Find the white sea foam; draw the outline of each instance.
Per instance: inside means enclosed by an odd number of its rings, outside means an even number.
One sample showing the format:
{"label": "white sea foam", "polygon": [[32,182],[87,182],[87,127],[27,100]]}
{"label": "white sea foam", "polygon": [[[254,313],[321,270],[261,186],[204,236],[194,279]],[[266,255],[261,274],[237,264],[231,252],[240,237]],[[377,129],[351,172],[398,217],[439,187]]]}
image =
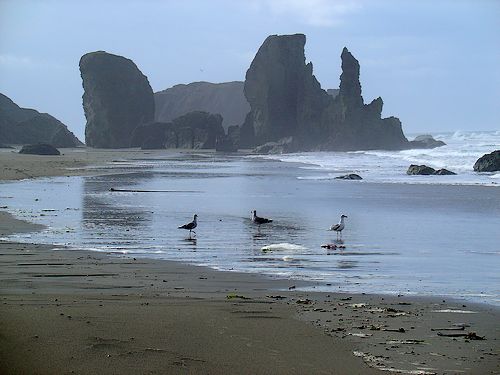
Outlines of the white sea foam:
{"label": "white sea foam", "polygon": [[[447,145],[432,149],[414,149],[398,151],[371,150],[367,151],[341,152],[314,152],[263,156],[269,159],[278,159],[285,162],[302,163],[305,169],[318,172],[307,176],[301,176],[300,179],[319,180],[328,180],[349,173],[356,173],[361,175],[365,182],[433,184],[471,185],[481,185],[498,186],[496,180],[500,179],[500,173],[478,173],[473,171],[473,166],[477,159],[487,153],[500,149],[500,131],[478,132],[470,132],[458,131],[454,133],[435,134],[435,138],[444,141]],[[437,169],[445,168],[458,174],[454,176],[406,176],[406,170],[410,164],[424,164]]]}
{"label": "white sea foam", "polygon": [[260,249],[263,251],[301,251],[306,250],[306,248],[300,245],[293,244],[289,243],[278,243],[276,244],[272,244],[264,246]]}

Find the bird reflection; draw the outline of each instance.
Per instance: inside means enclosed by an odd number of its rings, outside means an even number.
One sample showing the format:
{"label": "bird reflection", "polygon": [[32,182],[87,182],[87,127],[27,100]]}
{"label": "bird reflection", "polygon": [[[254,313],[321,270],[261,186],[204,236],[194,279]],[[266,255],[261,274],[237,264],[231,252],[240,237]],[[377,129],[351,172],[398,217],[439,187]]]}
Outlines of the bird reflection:
{"label": "bird reflection", "polygon": [[251,234],[254,241],[259,241],[268,237],[268,234],[259,232]]}
{"label": "bird reflection", "polygon": [[182,240],[184,244],[184,248],[187,249],[194,251],[198,250],[197,249],[197,239],[193,237],[189,237]]}

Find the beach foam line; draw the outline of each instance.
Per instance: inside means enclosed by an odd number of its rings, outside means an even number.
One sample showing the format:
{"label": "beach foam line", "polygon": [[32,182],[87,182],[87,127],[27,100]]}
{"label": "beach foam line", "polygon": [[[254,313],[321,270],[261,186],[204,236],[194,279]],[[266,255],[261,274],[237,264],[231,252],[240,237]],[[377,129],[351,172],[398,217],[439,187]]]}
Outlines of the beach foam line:
{"label": "beach foam line", "polygon": [[303,246],[289,243],[279,243],[275,244],[272,244],[261,247],[261,251],[300,251],[307,250],[307,248]]}

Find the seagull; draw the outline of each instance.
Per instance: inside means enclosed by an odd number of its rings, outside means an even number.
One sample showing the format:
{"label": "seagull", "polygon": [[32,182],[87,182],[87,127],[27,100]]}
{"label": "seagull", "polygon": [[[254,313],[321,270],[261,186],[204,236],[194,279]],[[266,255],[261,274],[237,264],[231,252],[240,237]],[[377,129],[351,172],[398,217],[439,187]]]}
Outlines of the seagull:
{"label": "seagull", "polygon": [[340,220],[341,221],[337,224],[332,225],[330,228],[331,231],[336,231],[337,233],[337,239],[339,236],[339,232],[341,237],[341,235],[342,230],[345,228],[344,218],[347,218],[347,216],[342,214]]}
{"label": "seagull", "polygon": [[195,214],[192,222],[186,224],[178,227],[178,229],[184,229],[189,230],[189,234],[191,237],[191,232],[195,233],[196,234],[196,232],[194,232],[194,230],[197,226],[197,215]]}
{"label": "seagull", "polygon": [[257,210],[253,210],[252,213],[252,222],[259,225],[259,230],[261,224],[271,223],[273,220],[257,216],[256,211]]}

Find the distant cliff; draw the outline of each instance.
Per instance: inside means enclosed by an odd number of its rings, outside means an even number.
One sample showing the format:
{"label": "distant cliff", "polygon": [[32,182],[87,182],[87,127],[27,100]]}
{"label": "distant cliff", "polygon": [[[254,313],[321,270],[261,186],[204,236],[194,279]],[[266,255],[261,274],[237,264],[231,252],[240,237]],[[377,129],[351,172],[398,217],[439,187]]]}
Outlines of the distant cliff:
{"label": "distant cliff", "polygon": [[269,142],[276,142],[285,138],[291,139],[292,151],[325,150],[395,149],[408,148],[409,144],[403,133],[399,119],[393,117],[382,119],[381,115],[383,103],[381,98],[377,98],[369,104],[365,104],[361,95],[361,85],[359,81],[359,63],[346,48],[341,52],[342,68],[340,89],[327,92],[323,90],[313,74],[313,63],[306,64],[304,50],[306,38],[302,33],[293,35],[272,35],[267,38],[259,49],[246,74],[244,92],[251,108],[241,128],[240,137],[240,145],[245,148],[260,145]]}
{"label": "distant cliff", "polygon": [[9,98],[0,93],[0,144],[21,144],[48,143],[55,147],[72,147],[81,146],[82,144],[73,133],[68,130],[67,126],[52,116],[46,113],[41,113],[33,109],[21,108]]}
{"label": "distant cliff", "polygon": [[188,84],[179,84],[167,89],[154,94],[155,104],[155,121],[162,122],[168,122],[182,115],[195,111],[203,111],[216,114],[221,114],[223,118],[223,126],[226,128],[232,125],[239,125],[243,123],[246,114],[250,111],[250,107],[244,95],[243,90],[244,82],[238,81],[219,83],[201,82],[195,82]]}
{"label": "distant cliff", "polygon": [[154,103],[153,92],[147,78],[137,67],[133,61],[124,57],[111,54],[101,51],[86,53],[81,59],[79,65],[84,88],[83,101],[83,107],[87,121],[85,130],[86,144],[91,147],[108,148],[123,148],[130,147],[132,133],[136,127],[154,121]]}

